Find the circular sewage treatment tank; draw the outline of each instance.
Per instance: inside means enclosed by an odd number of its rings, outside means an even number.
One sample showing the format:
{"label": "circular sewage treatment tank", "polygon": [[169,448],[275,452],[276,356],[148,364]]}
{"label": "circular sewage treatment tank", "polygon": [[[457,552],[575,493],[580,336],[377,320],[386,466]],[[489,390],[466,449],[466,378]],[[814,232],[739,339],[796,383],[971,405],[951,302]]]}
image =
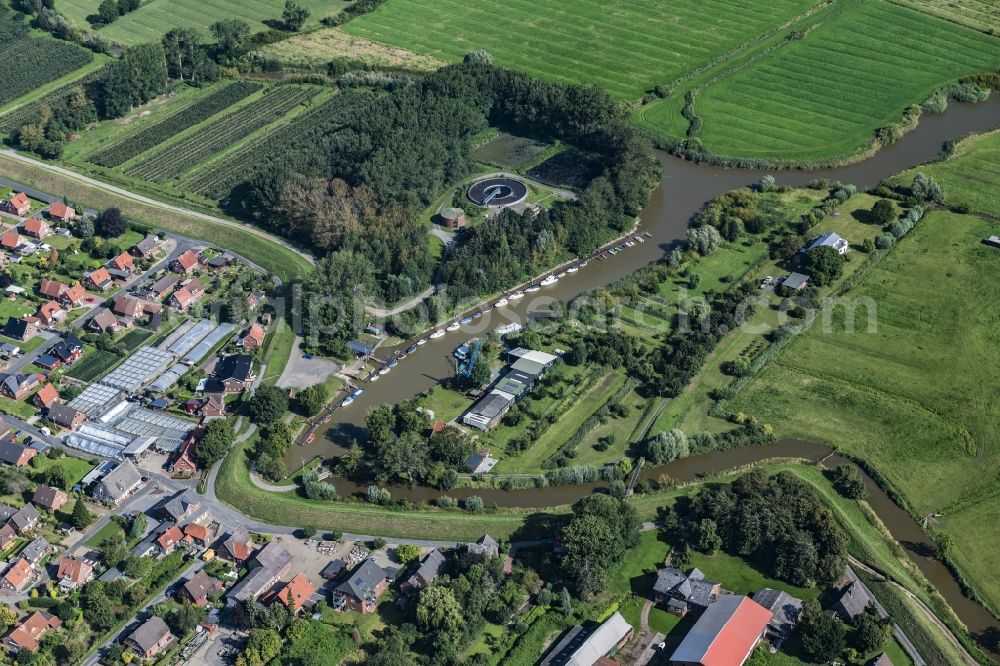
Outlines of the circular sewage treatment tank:
{"label": "circular sewage treatment tank", "polygon": [[519,203],[527,197],[527,186],[522,182],[513,178],[501,177],[494,177],[478,181],[470,187],[467,194],[469,199],[478,206],[504,207]]}

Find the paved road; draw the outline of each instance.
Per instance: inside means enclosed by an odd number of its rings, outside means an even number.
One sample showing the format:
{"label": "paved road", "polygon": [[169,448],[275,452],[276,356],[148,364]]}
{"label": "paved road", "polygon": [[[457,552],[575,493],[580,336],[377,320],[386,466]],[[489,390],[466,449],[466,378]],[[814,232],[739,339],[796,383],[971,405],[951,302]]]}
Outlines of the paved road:
{"label": "paved road", "polygon": [[[311,264],[315,264],[315,259],[310,255],[298,249],[282,239],[263,230],[244,224],[156,200],[75,172],[71,170],[24,156],[13,150],[3,149],[0,154],[7,157],[103,190],[152,207],[170,211],[229,227],[263,238],[289,249]],[[29,196],[35,196],[29,191]]]}
{"label": "paved road", "polygon": [[365,307],[367,313],[373,316],[380,317],[387,317],[395,315],[410,309],[434,293],[435,287],[431,286],[408,300],[388,309],[367,305]]}

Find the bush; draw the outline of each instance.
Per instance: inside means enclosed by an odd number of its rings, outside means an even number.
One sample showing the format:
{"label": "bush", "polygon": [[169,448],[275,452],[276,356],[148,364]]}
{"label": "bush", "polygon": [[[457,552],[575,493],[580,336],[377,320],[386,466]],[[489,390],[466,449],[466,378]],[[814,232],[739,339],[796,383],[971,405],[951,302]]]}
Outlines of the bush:
{"label": "bush", "polygon": [[895,237],[890,233],[883,233],[875,239],[875,246],[881,250],[887,250],[891,248],[895,241]]}
{"label": "bush", "polygon": [[448,509],[454,508],[457,504],[455,499],[445,495],[438,497],[435,501],[435,503],[439,508]]}
{"label": "bush", "polygon": [[484,505],[481,497],[474,495],[467,498],[463,503],[465,510],[472,513],[476,513],[482,510]]}
{"label": "bush", "polygon": [[317,531],[315,527],[309,526],[307,527],[302,527],[299,531],[301,538],[305,539],[309,539],[316,535]]}

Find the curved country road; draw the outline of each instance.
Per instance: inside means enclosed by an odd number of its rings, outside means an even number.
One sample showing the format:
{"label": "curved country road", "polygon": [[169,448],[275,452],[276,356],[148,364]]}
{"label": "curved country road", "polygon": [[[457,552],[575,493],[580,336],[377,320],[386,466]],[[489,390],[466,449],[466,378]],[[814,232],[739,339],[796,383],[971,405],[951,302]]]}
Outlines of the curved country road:
{"label": "curved country road", "polygon": [[104,182],[56,165],[26,157],[11,149],[2,149],[0,154],[10,158],[66,177],[149,206],[178,213],[236,229],[265,239],[281,246],[295,253],[311,265],[315,265],[315,259],[311,255],[300,250],[279,237],[251,225],[241,223],[167,203]]}

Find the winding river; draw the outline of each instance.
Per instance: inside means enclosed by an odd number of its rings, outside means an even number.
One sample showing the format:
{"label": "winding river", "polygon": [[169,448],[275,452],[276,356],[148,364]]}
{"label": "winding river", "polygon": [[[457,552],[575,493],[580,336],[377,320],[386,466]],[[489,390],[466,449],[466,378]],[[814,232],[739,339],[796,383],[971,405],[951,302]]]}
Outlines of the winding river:
{"label": "winding river", "polygon": [[[556,301],[566,302],[585,292],[609,284],[662,257],[684,235],[689,218],[709,200],[718,194],[757,182],[767,171],[717,168],[684,161],[664,153],[657,154],[663,166],[663,178],[640,217],[639,231],[649,231],[653,238],[605,261],[591,260],[587,266],[550,287],[489,313],[456,331],[422,346],[376,383],[365,384],[365,392],[348,407],[336,410],[328,430],[309,444],[291,447],[286,462],[291,470],[316,456],[328,457],[342,454],[345,442],[364,439],[364,421],[367,411],[378,404],[400,402],[428,389],[454,374],[451,351],[471,336],[482,334],[510,322],[524,322],[531,311],[543,310]],[[809,171],[771,172],[780,184],[803,186],[816,177],[837,180],[863,188],[938,156],[945,142],[969,133],[992,129],[1000,125],[1000,95],[978,105],[952,103],[945,114],[924,116],[915,130],[868,160],[847,167]],[[895,537],[968,626],[971,634],[983,648],[1000,658],[1000,625],[983,607],[964,596],[956,580],[944,566],[931,556],[933,546],[918,524],[864,474],[872,506]],[[682,482],[772,457],[797,457],[817,460],[832,452],[827,446],[784,439],[771,445],[693,456],[660,468],[645,469],[642,478],[654,478],[664,471]],[[487,505],[543,507],[569,504],[594,490],[600,483],[510,491],[481,489],[449,492],[452,497],[478,493]],[[440,493],[429,488],[395,488],[392,496],[418,502],[428,500]],[[361,491],[349,479],[332,479],[343,495]],[[833,464],[849,464],[835,455]],[[384,349],[386,358],[398,348]]]}

